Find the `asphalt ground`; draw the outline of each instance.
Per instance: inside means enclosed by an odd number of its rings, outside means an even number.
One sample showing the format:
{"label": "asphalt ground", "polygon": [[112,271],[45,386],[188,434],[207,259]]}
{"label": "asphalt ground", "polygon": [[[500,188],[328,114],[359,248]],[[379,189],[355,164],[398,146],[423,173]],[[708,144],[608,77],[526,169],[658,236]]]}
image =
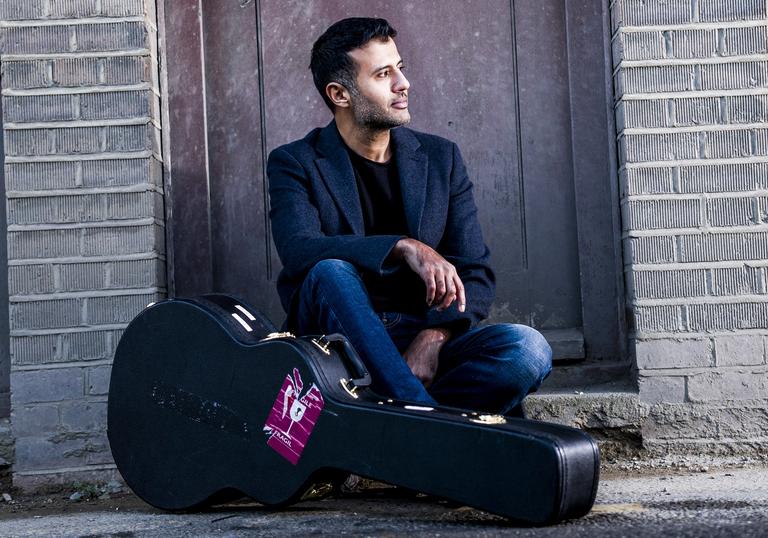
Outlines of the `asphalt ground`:
{"label": "asphalt ground", "polygon": [[717,470],[705,472],[669,472],[659,475],[640,475],[629,472],[602,477],[594,509],[587,516],[548,527],[526,527],[480,511],[423,496],[412,496],[390,488],[367,489],[338,498],[302,503],[280,511],[270,511],[253,502],[239,502],[192,514],[169,514],[154,509],[128,493],[100,500],[80,502],[69,501],[69,493],[16,500],[0,505],[0,537],[132,537],[137,536],[170,537],[204,536],[225,537],[256,536],[272,537],[322,535],[335,536],[472,536],[590,537],[599,536],[644,537],[768,537],[768,466]]}

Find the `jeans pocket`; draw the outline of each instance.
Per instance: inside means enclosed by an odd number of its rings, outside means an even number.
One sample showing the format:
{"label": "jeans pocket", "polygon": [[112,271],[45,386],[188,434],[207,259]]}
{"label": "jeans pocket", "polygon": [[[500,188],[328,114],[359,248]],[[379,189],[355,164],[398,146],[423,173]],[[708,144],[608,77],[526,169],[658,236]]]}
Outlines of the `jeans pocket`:
{"label": "jeans pocket", "polygon": [[385,328],[389,329],[393,327],[399,323],[402,318],[402,314],[397,312],[379,312],[378,315],[382,322]]}

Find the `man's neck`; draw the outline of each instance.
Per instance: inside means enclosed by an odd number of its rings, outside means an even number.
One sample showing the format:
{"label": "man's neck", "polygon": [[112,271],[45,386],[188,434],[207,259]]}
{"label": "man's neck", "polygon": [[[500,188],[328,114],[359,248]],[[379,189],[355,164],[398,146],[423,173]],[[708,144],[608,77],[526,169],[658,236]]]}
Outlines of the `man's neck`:
{"label": "man's neck", "polygon": [[337,114],[335,118],[337,127],[340,135],[346,145],[356,153],[361,156],[372,161],[383,163],[389,161],[391,157],[390,136],[390,129],[378,130],[373,130],[362,127],[358,125],[350,118],[345,115]]}

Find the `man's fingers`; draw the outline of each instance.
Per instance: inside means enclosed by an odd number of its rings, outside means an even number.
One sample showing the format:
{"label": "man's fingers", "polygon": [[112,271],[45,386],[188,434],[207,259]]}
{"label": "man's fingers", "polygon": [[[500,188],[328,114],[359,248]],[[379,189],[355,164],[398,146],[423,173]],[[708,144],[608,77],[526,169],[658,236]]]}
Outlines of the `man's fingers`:
{"label": "man's fingers", "polygon": [[434,274],[429,273],[425,278],[426,291],[427,291],[426,299],[427,305],[431,306],[435,298],[436,286],[435,278]]}
{"label": "man's fingers", "polygon": [[438,308],[439,310],[443,310],[449,307],[457,297],[456,290],[455,281],[453,277],[449,276],[446,280],[446,292],[441,303]]}
{"label": "man's fingers", "polygon": [[447,290],[445,273],[442,270],[438,269],[435,272],[435,278],[436,290],[434,300],[435,303],[440,303],[445,295]]}
{"label": "man's fingers", "polygon": [[466,308],[466,301],[465,292],[464,288],[463,283],[458,275],[456,275],[454,280],[456,285],[456,289],[458,302],[458,308],[459,312],[464,312]]}

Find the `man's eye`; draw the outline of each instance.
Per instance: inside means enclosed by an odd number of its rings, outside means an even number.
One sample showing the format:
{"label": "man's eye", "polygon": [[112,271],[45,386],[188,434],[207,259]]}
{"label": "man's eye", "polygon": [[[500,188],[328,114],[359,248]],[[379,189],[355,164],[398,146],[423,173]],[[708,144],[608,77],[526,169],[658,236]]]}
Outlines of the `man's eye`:
{"label": "man's eye", "polygon": [[390,75],[388,71],[380,71],[377,76],[380,78],[385,78]]}

